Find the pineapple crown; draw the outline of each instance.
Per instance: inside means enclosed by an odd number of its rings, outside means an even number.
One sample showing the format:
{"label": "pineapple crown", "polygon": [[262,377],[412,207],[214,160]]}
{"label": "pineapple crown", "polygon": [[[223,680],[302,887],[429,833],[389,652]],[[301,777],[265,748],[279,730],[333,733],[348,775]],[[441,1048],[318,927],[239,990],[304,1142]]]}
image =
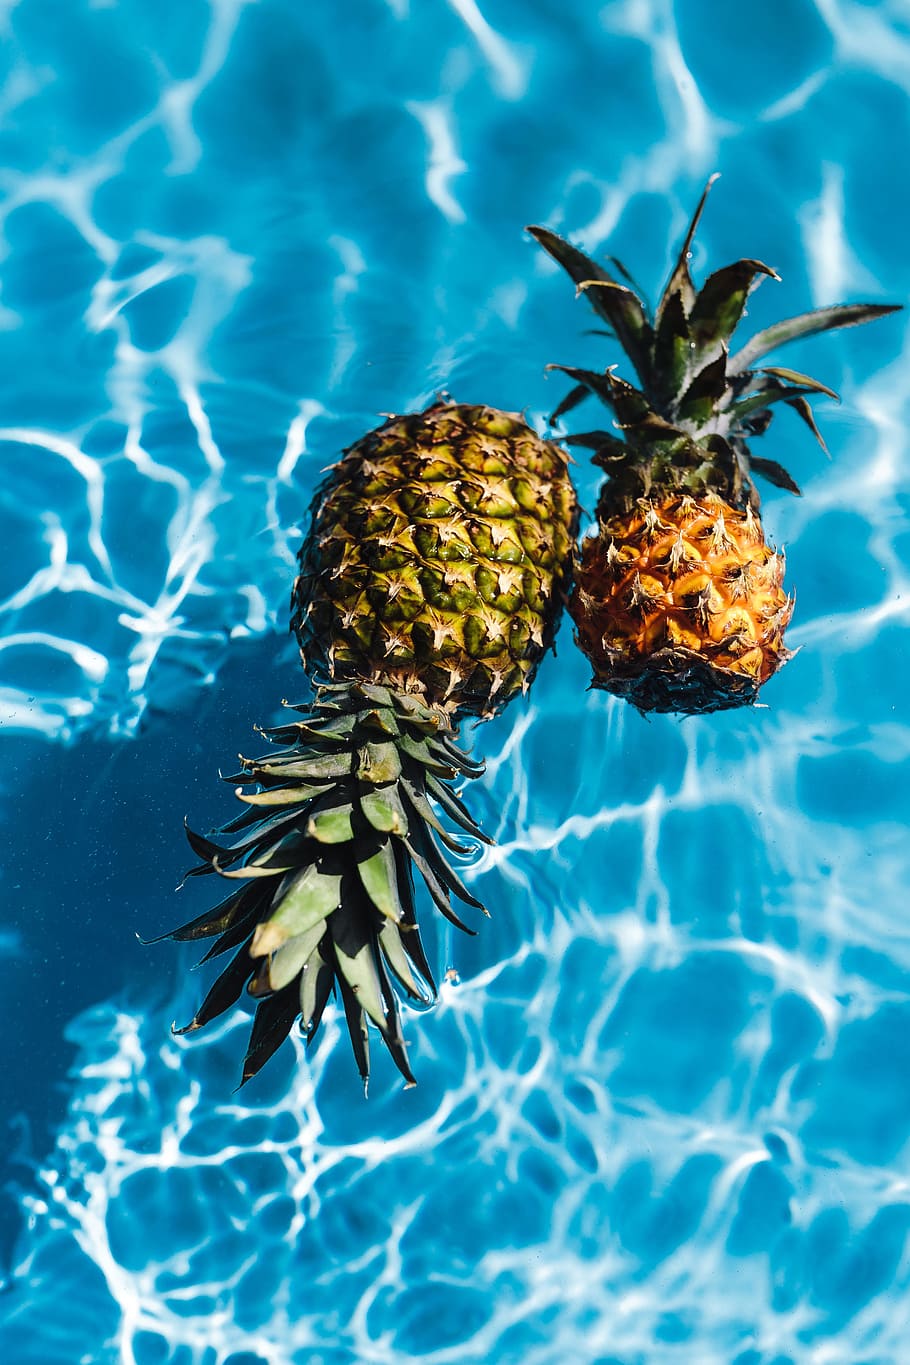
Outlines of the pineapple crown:
{"label": "pineapple crown", "polygon": [[753,472],[798,495],[800,489],[787,471],[775,461],[752,455],[747,439],[765,433],[772,419],[771,405],[784,402],[801,416],[826,451],[807,397],[818,393],[837,399],[835,391],[807,375],[777,365],[754,368],[756,362],[786,342],[830,330],[860,324],[897,310],[899,305],[860,303],[826,307],[772,324],[730,356],[730,340],[744,313],[747,297],[764,276],[780,279],[774,269],[750,257],[719,268],[697,290],[689,270],[691,245],[716,173],[708,182],[691,220],[678,258],[653,317],[621,263],[609,258],[620,279],[550,229],[532,225],[527,231],[564,268],[621,345],[636,371],[639,387],[617,376],[614,365],[601,372],[559,365],[547,367],[566,373],[576,383],[551,416],[554,422],[593,393],[613,412],[622,437],[607,431],[582,432],[567,438],[569,443],[594,450],[593,461],[610,472],[610,504],[627,504],[657,489],[684,488],[691,492],[716,491],[737,505],[758,507],[759,499],[750,476]]}
{"label": "pineapple crown", "polygon": [[233,949],[233,955],[188,1025],[174,1033],[193,1033],[232,1007],[244,990],[259,1002],[243,1067],[242,1085],[259,1071],[288,1035],[297,1018],[309,1043],[316,1036],[328,999],[338,987],[358,1068],[366,1086],[370,1068],[367,1017],[373,1022],[406,1082],[413,1084],[392,977],[418,1004],[429,1004],[437,992],[417,921],[413,870],[419,871],[434,904],[452,924],[471,933],[452,907],[452,896],[487,913],[464,885],[436,840],[461,857],[474,848],[458,839],[436,811],[472,840],[492,842],[473,820],[452,784],[480,776],[484,767],[458,747],[456,733],[440,708],[425,705],[418,697],[367,683],[322,683],[312,703],[289,707],[302,718],[262,732],[279,750],[255,759],[243,758],[241,771],[228,778],[246,811],[206,837],[187,828],[189,843],[201,860],[186,877],[212,874],[241,884],[226,900],[164,936],[182,941],[215,938],[202,963]]}

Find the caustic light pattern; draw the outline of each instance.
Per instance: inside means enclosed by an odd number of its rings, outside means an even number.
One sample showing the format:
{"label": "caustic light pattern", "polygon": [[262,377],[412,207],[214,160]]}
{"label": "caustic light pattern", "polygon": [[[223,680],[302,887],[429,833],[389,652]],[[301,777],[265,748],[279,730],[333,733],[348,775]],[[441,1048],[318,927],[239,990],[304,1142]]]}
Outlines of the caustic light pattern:
{"label": "caustic light pattern", "polygon": [[[443,982],[436,1010],[406,1022],[419,1086],[403,1094],[391,1059],[380,1055],[366,1104],[331,1012],[315,1057],[286,1046],[240,1096],[232,1095],[246,1020],[223,1021],[192,1045],[168,1033],[198,1002],[161,981],[160,958],[121,974],[131,996],[110,996],[123,942],[178,918],[138,885],[111,908],[96,1004],[71,1027],[76,1053],[58,1135],[19,1198],[26,1221],[0,1311],[0,1357],[17,1365],[454,1365],[466,1361],[601,1365],[891,1365],[905,1353],[910,1112],[910,934],[903,916],[908,860],[908,370],[894,319],[787,355],[843,395],[842,409],[819,405],[831,464],[781,415],[775,456],[807,494],[762,500],[768,538],[785,547],[798,604],[787,642],[800,653],[761,692],[768,708],[646,723],[621,701],[586,692],[590,671],[564,628],[524,704],[484,728],[485,777],[473,783],[472,816],[499,842],[460,875],[495,912],[478,946],[431,927],[425,951]],[[547,360],[602,366],[603,347],[522,225],[542,222],[589,253],[667,275],[701,186],[722,171],[691,268],[755,252],[783,277],[749,300],[750,334],[781,314],[842,300],[906,300],[910,287],[900,160],[910,113],[910,43],[898,4],[771,5],[766,25],[702,0],[566,7],[506,0],[359,0],[343,8],[219,0],[172,7],[23,1],[0,12],[9,69],[2,92],[0,513],[0,709],[4,725],[51,739],[159,734],[200,753],[196,705],[232,650],[283,625],[305,510],[325,467],[385,413],[425,408],[442,391],[541,421],[565,391],[542,373]],[[59,874],[41,830],[21,886],[21,929],[0,939],[11,979],[29,978],[34,1004],[94,972],[80,936],[82,905],[60,902],[41,923],[29,912],[35,879]],[[182,870],[178,806],[163,771],[158,788],[123,787],[130,808],[175,823],[174,881]],[[77,854],[87,899],[113,856],[101,835]],[[5,771],[4,819],[14,822],[28,774]],[[601,475],[578,461],[579,500],[593,510]],[[245,715],[226,754],[199,753],[207,769],[250,743]],[[29,1039],[19,1016],[7,1019],[7,1039]],[[32,1049],[36,1088],[47,1059]]]}

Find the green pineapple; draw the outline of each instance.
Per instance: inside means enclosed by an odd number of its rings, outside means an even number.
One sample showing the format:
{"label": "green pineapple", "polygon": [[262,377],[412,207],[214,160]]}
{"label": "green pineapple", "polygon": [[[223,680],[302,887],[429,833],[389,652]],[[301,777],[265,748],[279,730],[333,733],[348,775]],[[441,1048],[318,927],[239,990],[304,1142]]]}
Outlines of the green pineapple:
{"label": "green pineapple", "polygon": [[340,998],[363,1083],[369,1076],[369,1026],[372,1021],[407,1083],[414,1082],[401,1029],[397,990],[416,1001],[430,1001],[436,989],[418,925],[414,883],[415,870],[441,914],[464,930],[451,898],[484,910],[453,870],[440,845],[458,854],[470,851],[452,831],[489,843],[453,786],[484,771],[457,745],[459,721],[492,716],[528,688],[555,634],[566,593],[578,512],[563,450],[537,436],[519,417],[486,407],[436,403],[421,413],[392,418],[346,451],[314,498],[292,598],[291,623],[316,690],[312,705],[292,708],[301,718],[264,733],[278,750],[243,763],[234,781],[245,811],[210,837],[187,834],[201,862],[189,875],[215,873],[238,885],[221,904],[168,936],[185,941],[218,936],[203,961],[230,951],[234,954],[183,1033],[198,1029],[231,1007],[245,990],[259,1001],[243,1069],[243,1082],[257,1073],[299,1020],[309,1042],[315,1035],[333,990]]}

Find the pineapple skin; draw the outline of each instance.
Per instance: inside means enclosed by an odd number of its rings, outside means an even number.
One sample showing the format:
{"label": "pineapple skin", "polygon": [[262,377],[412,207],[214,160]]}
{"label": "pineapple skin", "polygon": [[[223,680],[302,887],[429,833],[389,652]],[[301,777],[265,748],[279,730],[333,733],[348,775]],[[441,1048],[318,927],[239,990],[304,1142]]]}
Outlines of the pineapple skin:
{"label": "pineapple skin", "polygon": [[656,499],[639,498],[631,509],[604,516],[597,533],[582,544],[570,606],[579,644],[593,667],[592,686],[625,698],[643,712],[705,713],[754,703],[760,688],[792,654],[783,642],[794,604],[783,589],[784,557],[767,546],[761,523],[748,503],[740,510],[713,493],[698,497],[676,492]]}
{"label": "pineapple skin", "polygon": [[567,596],[578,514],[565,451],[540,437],[517,415],[482,406],[435,403],[423,412],[394,417],[347,449],[317,493],[311,508],[311,525],[299,554],[300,572],[292,591],[291,620],[305,669],[315,677],[335,681],[362,680],[418,695],[456,715],[491,716],[528,687],[553,638]]}

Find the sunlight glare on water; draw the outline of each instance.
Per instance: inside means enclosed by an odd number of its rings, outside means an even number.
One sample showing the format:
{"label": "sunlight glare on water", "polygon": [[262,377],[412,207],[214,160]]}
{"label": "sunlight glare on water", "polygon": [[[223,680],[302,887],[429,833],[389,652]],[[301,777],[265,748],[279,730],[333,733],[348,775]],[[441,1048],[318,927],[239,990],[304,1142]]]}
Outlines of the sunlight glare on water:
{"label": "sunlight glare on water", "polygon": [[[910,931],[900,910],[909,880],[907,338],[901,318],[793,345],[782,362],[818,375],[844,397],[817,407],[831,462],[789,412],[777,417],[762,451],[792,470],[804,498],[767,491],[766,527],[787,550],[797,655],[750,712],[651,721],[587,686],[589,673],[565,626],[528,702],[467,736],[489,762],[471,807],[498,842],[467,873],[494,913],[472,940],[430,927],[431,961],[449,979],[433,1012],[404,1011],[418,1088],[403,1094],[387,1057],[379,1058],[365,1103],[336,1015],[309,1056],[289,1043],[255,1082],[235,1094],[247,1018],[236,1014],[192,1040],[171,1037],[209,984],[185,950],[134,944],[181,918],[172,889],[185,865],[180,822],[218,819],[217,770],[304,685],[283,634],[301,527],[321,472],[382,413],[410,410],[440,392],[525,413],[540,429],[565,390],[546,362],[603,366],[620,358],[522,227],[545,222],[593,253],[617,255],[654,298],[705,180],[720,171],[691,261],[698,277],[739,256],[758,256],[781,274],[750,298],[747,334],[779,316],[850,299],[903,302],[909,285],[905,151],[910,130],[910,31],[900,2],[773,0],[761,12],[702,1],[352,0],[341,7],[245,0],[20,2],[0,8],[4,81],[0,98],[0,351],[6,376],[0,421],[0,708],[6,743],[3,876],[13,922],[0,936],[8,976],[10,1272],[0,1307],[0,1355],[7,1365],[486,1365],[892,1365],[906,1354],[910,1210]],[[593,508],[598,476],[579,455],[581,501]]]}

